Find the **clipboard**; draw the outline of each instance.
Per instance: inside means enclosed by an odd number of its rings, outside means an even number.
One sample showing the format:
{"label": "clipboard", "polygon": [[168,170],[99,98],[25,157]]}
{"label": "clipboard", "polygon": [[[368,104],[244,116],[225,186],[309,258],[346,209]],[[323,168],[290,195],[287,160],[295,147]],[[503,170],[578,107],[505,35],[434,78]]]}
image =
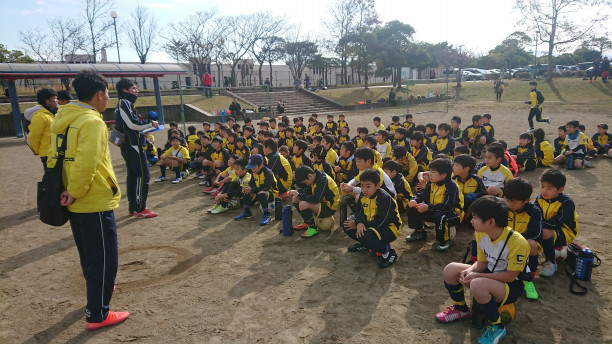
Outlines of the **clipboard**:
{"label": "clipboard", "polygon": [[158,128],[152,127],[148,129],[142,131],[143,135],[145,133],[153,132],[161,130],[164,130],[164,125],[162,124],[160,124]]}

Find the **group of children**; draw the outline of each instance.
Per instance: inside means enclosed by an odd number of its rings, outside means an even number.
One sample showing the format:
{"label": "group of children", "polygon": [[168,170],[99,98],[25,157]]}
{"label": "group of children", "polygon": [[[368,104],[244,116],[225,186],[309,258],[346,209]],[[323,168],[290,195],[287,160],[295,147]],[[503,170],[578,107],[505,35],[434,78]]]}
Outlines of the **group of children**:
{"label": "group of children", "polygon": [[[352,216],[341,217],[344,233],[356,242],[347,249],[351,252],[370,251],[381,257],[380,267],[390,267],[399,257],[389,244],[399,237],[404,213],[413,232],[405,239],[409,243],[427,239],[425,222],[434,222],[437,245],[434,250],[445,251],[450,247],[451,227],[470,223],[476,231],[472,245],[472,264],[450,263],[444,271],[445,285],[454,304],[435,316],[439,321],[448,322],[469,317],[470,313],[463,296],[463,287],[471,287],[476,305],[490,322],[482,338],[483,343],[496,342],[506,334],[498,312],[499,303],[512,303],[525,291],[528,298],[537,300],[538,296],[532,281],[538,266],[538,249],[542,249],[546,259],[541,272],[541,276],[553,276],[556,270],[555,246],[568,246],[578,234],[577,216],[573,201],[563,193],[566,179],[559,169],[546,169],[540,177],[540,195],[531,203],[532,186],[525,180],[515,176],[520,172],[548,166],[564,157],[577,169],[591,151],[593,156],[610,154],[611,135],[606,133],[607,125],[601,124],[592,139],[595,151],[588,149],[586,137],[576,120],[566,124],[567,135],[552,146],[546,141],[543,129],[520,135],[517,146],[508,150],[505,142],[495,140],[490,114],[472,116],[472,124],[461,130],[459,117],[453,117],[451,123],[415,125],[410,114],[402,124],[398,115],[392,117],[392,123],[385,128],[376,116],[373,131],[361,126],[354,137],[349,136],[350,128],[342,114],[336,123],[332,114],[323,125],[314,114],[308,121],[309,127],[305,127],[301,117],[294,118],[292,127],[288,118],[259,122],[257,135],[249,118],[242,127],[229,117],[227,124],[203,124],[202,132],[191,126],[185,138],[172,122],[166,149],[159,151],[162,176],[155,181],[164,181],[166,168],[171,168],[177,175],[175,182],[192,169],[214,199],[210,214],[219,214],[241,205],[243,211],[233,219],[240,221],[252,217],[251,206],[259,203],[263,213],[260,225],[269,224],[275,201],[289,198],[304,221],[293,230],[304,230],[302,237],[309,238],[319,233],[315,218],[331,218],[340,207],[351,208]],[[483,164],[476,162],[484,154]]]}

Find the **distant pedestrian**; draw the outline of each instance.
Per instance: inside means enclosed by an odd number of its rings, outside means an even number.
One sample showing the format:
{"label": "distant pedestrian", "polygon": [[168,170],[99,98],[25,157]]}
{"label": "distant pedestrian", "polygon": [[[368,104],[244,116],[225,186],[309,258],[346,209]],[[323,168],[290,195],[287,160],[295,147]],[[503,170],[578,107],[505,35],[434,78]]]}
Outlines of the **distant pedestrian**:
{"label": "distant pedestrian", "polygon": [[601,68],[602,74],[601,74],[603,83],[606,83],[609,76],[610,64],[610,62],[607,56],[605,56],[601,64]]}
{"label": "distant pedestrian", "polygon": [[294,78],[294,87],[296,92],[298,92],[299,89],[302,88],[302,82],[297,76],[295,77]]}
{"label": "distant pedestrian", "polygon": [[593,62],[593,70],[591,74],[589,79],[589,83],[592,83],[594,79],[596,82],[597,77],[601,75],[601,64],[600,57],[597,57]]}
{"label": "distant pedestrian", "polygon": [[496,94],[496,100],[497,102],[501,102],[502,100],[502,95],[505,87],[502,81],[500,80],[498,80],[495,85],[494,88],[494,90]]}
{"label": "distant pedestrian", "polygon": [[212,98],[212,88],[211,90],[212,84],[212,77],[209,73],[208,71],[205,71],[203,76],[202,77],[202,81],[204,86],[205,92],[205,97],[208,98]]}

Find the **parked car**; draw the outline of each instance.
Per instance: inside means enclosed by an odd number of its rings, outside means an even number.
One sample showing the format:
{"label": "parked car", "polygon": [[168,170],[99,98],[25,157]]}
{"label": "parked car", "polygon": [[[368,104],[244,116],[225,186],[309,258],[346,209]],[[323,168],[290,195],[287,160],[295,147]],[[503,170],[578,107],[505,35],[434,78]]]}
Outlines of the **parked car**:
{"label": "parked car", "polygon": [[480,71],[479,69],[475,68],[466,68],[462,71],[466,71],[471,73],[472,75],[471,74],[472,79],[470,80],[484,80],[485,78],[485,74]]}
{"label": "parked car", "polygon": [[583,63],[578,63],[578,68],[581,70],[587,70],[591,67],[593,66],[593,62],[581,62]]}
{"label": "parked car", "polygon": [[462,80],[466,81],[483,80],[483,76],[480,74],[472,73],[472,72],[467,70],[463,70],[461,74],[462,74]]}

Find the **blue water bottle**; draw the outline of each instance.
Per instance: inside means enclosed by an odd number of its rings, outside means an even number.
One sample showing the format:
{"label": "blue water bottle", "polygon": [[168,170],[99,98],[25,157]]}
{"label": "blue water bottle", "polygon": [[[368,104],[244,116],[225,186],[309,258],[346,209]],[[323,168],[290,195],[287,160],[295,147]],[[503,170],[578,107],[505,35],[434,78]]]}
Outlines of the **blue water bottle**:
{"label": "blue water bottle", "polygon": [[590,281],[594,260],[594,256],[591,250],[587,248],[585,248],[579,252],[577,257],[575,270],[573,275],[576,279],[586,281]]}
{"label": "blue water bottle", "polygon": [[574,159],[573,154],[569,154],[571,155],[566,156],[566,168],[569,170],[573,170],[574,168]]}
{"label": "blue water bottle", "polygon": [[292,207],[290,205],[283,207],[282,216],[282,235],[285,236],[291,236],[294,232],[292,224]]}

